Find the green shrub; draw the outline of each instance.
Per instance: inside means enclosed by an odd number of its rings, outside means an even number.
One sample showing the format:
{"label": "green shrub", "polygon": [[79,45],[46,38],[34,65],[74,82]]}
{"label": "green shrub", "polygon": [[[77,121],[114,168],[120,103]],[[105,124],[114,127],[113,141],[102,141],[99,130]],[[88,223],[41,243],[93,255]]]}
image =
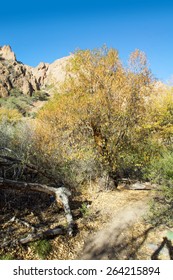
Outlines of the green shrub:
{"label": "green shrub", "polygon": [[14,260],[15,259],[14,256],[9,253],[5,254],[0,256],[0,260]]}
{"label": "green shrub", "polygon": [[23,115],[27,115],[26,114],[30,108],[30,107],[32,104],[31,100],[29,96],[25,96],[21,95],[22,96],[11,96],[7,98],[1,98],[0,101],[0,105],[3,109],[4,108],[11,110],[16,110]]}
{"label": "green shrub", "polygon": [[10,95],[6,98],[0,98],[0,107],[5,108],[10,110],[13,109],[17,110],[20,113],[24,116],[26,116],[29,112],[30,108],[33,106],[33,102],[40,101],[45,101],[48,99],[48,95],[47,93],[42,91],[38,91],[34,92],[32,96],[27,95],[23,95],[21,91],[19,89],[15,88],[10,91]]}
{"label": "green shrub", "polygon": [[36,101],[47,101],[48,100],[48,96],[49,96],[46,92],[42,91],[36,91],[33,93],[32,100],[33,101],[35,102]]}
{"label": "green shrub", "polygon": [[160,188],[157,194],[152,203],[150,210],[150,219],[152,223],[157,224],[164,224],[168,226],[173,226],[173,152],[168,151],[163,154],[163,155],[159,160],[155,161],[151,164],[149,173],[148,177],[149,177],[151,181],[160,185]]}
{"label": "green shrub", "polygon": [[52,247],[49,241],[47,240],[38,240],[40,241],[32,242],[30,246],[31,246],[31,248],[34,252],[34,253],[38,255],[40,259],[46,259],[46,258],[49,254],[52,248]]}
{"label": "green shrub", "polygon": [[23,94],[22,93],[19,89],[15,88],[14,88],[10,90],[10,96],[19,97]]}
{"label": "green shrub", "polygon": [[87,217],[89,215],[89,211],[87,203],[83,202],[80,208],[80,213],[81,213],[83,217]]}

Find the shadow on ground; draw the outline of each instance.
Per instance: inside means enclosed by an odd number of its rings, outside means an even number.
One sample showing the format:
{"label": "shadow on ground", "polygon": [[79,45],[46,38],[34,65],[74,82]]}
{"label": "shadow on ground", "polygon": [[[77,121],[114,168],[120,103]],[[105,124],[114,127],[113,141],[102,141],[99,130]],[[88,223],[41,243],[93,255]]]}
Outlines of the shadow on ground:
{"label": "shadow on ground", "polygon": [[93,237],[88,239],[84,246],[83,251],[79,257],[79,259],[98,260],[103,260],[108,259],[106,260],[121,259],[136,259],[137,250],[138,251],[145,241],[147,237],[149,232],[154,228],[152,227],[148,228],[145,232],[135,237],[129,235],[129,231],[133,224],[139,221],[146,212],[149,207],[145,204],[141,204],[140,202],[136,202],[120,211],[117,214],[111,222],[107,224],[105,228],[96,233]]}

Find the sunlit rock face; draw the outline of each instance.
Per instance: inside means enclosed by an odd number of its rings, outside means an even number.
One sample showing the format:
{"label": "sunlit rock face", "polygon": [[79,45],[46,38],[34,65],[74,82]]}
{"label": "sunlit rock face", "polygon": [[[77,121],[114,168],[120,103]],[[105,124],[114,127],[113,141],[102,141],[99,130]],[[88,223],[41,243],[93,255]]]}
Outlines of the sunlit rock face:
{"label": "sunlit rock face", "polygon": [[36,91],[43,89],[47,86],[52,85],[56,87],[65,79],[66,73],[66,66],[68,63],[70,56],[66,57],[56,60],[51,64],[42,62],[36,67],[32,67],[24,64],[18,61],[15,54],[12,50],[10,46],[7,45],[0,47],[0,97],[7,97],[11,95],[12,90],[18,90],[21,94],[33,96],[31,95]]}
{"label": "sunlit rock face", "polygon": [[20,62],[17,61],[16,56],[9,45],[1,47],[0,48],[0,97],[7,97],[11,95],[12,90],[18,90],[22,94],[31,96],[32,94],[35,90],[39,90],[39,84],[34,76],[32,72],[32,67],[25,65]]}
{"label": "sunlit rock face", "polygon": [[6,60],[16,61],[16,57],[14,53],[9,45],[4,45],[6,46],[0,47],[0,58],[2,58]]}

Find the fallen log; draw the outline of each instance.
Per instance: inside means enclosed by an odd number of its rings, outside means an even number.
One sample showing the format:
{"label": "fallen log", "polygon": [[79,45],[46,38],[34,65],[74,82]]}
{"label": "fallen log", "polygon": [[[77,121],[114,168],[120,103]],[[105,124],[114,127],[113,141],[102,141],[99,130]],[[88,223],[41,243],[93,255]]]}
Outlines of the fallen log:
{"label": "fallen log", "polygon": [[[52,187],[42,184],[35,183],[31,183],[20,181],[11,180],[0,177],[0,188],[7,189],[11,188],[16,190],[25,192],[32,191],[47,193],[48,194],[55,197],[55,199],[58,204],[61,203],[63,206],[68,226],[67,227],[67,231],[69,235],[73,234],[74,223],[69,204],[69,197],[71,193],[67,188],[63,187],[56,188]],[[56,230],[54,233],[55,234]]]}
{"label": "fallen log", "polygon": [[16,246],[20,244],[24,245],[31,242],[36,241],[40,239],[50,238],[59,235],[64,235],[68,232],[67,231],[65,228],[61,227],[57,227],[53,229],[49,229],[45,231],[38,233],[30,233],[25,237],[18,239],[11,240],[3,242],[0,246],[0,248],[5,248],[7,246],[12,246],[10,247]]}

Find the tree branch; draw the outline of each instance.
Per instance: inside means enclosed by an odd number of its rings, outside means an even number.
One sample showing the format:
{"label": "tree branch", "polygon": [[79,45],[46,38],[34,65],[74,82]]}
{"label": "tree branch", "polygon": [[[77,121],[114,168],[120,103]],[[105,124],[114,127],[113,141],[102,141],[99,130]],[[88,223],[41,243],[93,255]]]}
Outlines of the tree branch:
{"label": "tree branch", "polygon": [[72,235],[73,233],[74,222],[72,216],[69,204],[69,197],[71,194],[71,193],[67,188],[63,187],[58,188],[50,187],[46,185],[34,183],[29,183],[20,181],[16,181],[2,178],[1,176],[0,178],[0,188],[7,189],[11,188],[17,190],[26,192],[29,191],[34,191],[46,193],[50,195],[54,196],[57,203],[62,203],[65,213],[66,218],[67,220],[68,226],[67,230],[69,235]]}

